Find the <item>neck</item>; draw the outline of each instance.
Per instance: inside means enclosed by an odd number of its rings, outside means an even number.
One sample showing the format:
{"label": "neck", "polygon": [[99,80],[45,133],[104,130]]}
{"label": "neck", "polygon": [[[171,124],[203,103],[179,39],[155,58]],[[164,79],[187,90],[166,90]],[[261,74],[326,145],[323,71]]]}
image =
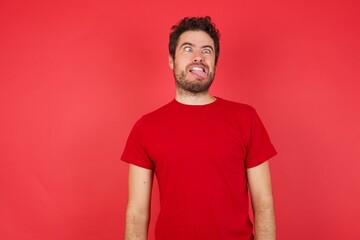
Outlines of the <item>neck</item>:
{"label": "neck", "polygon": [[176,89],[176,95],[175,97],[176,101],[177,101],[183,104],[190,105],[204,105],[209,104],[215,101],[216,99],[215,97],[211,95],[208,91],[200,93],[193,93],[185,91],[181,89]]}

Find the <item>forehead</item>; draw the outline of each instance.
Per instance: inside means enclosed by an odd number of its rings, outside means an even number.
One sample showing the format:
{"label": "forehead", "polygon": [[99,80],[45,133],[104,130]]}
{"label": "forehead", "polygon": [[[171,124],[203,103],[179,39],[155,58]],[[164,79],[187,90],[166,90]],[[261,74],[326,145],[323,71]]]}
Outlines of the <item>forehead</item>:
{"label": "forehead", "polygon": [[186,31],[180,35],[178,42],[178,46],[181,46],[182,44],[187,42],[199,47],[209,45],[213,47],[214,49],[214,42],[210,35],[205,32],[200,30],[196,31],[195,31],[189,30],[191,31]]}

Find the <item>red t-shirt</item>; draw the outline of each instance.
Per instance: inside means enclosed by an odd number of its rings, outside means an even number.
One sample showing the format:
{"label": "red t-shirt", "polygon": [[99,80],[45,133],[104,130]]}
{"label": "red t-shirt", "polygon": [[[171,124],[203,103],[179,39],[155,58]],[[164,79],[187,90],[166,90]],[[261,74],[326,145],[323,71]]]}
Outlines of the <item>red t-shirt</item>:
{"label": "red t-shirt", "polygon": [[134,126],[130,134],[121,159],[126,162],[154,171],[158,180],[160,197],[160,211],[155,232],[157,240],[248,240],[253,239],[253,227],[248,215],[249,208],[246,169],[257,166],[277,154],[264,127],[255,110],[250,106],[218,98],[215,102],[205,105],[184,105],[175,100],[155,111],[142,117]]}

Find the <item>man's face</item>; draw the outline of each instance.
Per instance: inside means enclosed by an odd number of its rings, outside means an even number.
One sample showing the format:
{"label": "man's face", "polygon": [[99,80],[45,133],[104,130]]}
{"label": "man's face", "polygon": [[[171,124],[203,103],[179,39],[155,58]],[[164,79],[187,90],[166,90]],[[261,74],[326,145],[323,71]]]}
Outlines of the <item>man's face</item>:
{"label": "man's face", "polygon": [[193,93],[198,93],[207,92],[213,81],[215,73],[215,49],[214,42],[210,36],[204,31],[186,31],[180,35],[178,43],[175,53],[175,59],[169,58],[169,66],[173,71],[177,88]]}

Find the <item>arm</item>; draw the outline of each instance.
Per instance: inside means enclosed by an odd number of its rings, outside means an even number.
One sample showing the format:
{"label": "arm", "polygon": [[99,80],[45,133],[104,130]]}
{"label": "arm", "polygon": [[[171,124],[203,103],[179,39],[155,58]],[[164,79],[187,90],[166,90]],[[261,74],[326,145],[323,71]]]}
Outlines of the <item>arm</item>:
{"label": "arm", "polygon": [[269,166],[267,161],[258,166],[251,168],[247,169],[247,175],[249,188],[251,196],[254,214],[255,226],[255,235],[257,240],[276,240],[276,227],[274,210],[273,205],[273,200],[271,182]]}
{"label": "arm", "polygon": [[150,209],[151,195],[153,179],[153,171],[130,164],[129,171],[129,188],[128,203],[126,215],[125,240],[147,240],[149,222],[150,216]]}

